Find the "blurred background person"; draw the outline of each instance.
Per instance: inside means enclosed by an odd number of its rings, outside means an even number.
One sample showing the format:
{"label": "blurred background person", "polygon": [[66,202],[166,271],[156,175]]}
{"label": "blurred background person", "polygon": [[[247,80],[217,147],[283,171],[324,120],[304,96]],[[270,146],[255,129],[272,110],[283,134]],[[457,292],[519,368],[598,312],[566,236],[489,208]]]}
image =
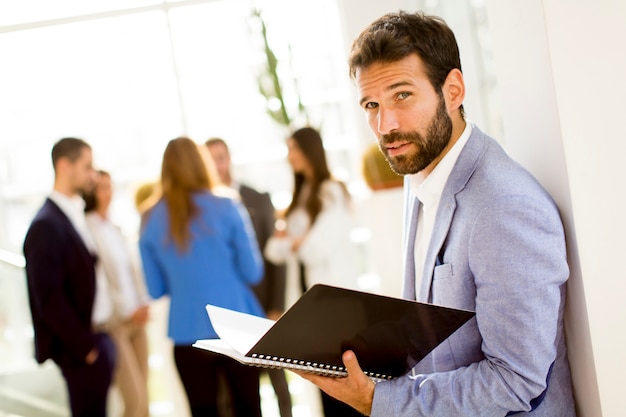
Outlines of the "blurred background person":
{"label": "blurred background person", "polygon": [[210,156],[205,146],[199,146],[189,138],[180,137],[170,141],[164,151],[160,184],[162,196],[155,205],[145,213],[139,243],[144,272],[149,293],[155,299],[167,295],[170,299],[168,334],[174,343],[174,361],[189,402],[191,412],[194,417],[223,415],[218,408],[218,375],[223,374],[233,396],[234,414],[238,417],[260,416],[259,369],[243,365],[227,357],[191,347],[197,339],[218,338],[204,309],[207,303],[246,313],[264,317],[264,311],[250,287],[262,280],[263,262],[249,216],[244,207],[234,199],[217,195],[214,191],[219,180],[210,168]]}
{"label": "blurred background person", "polygon": [[284,214],[284,230],[277,230],[268,241],[264,253],[271,262],[282,264],[293,258],[297,259],[300,293],[318,283],[322,283],[350,288],[356,288],[357,269],[355,263],[354,245],[350,240],[350,233],[354,223],[350,205],[350,196],[344,183],[333,178],[329,170],[321,136],[316,129],[305,127],[294,132],[287,140],[288,160],[294,175],[294,185],[292,199]]}
{"label": "blurred background person", "polygon": [[109,208],[113,195],[111,176],[107,171],[99,171],[94,190],[84,194],[86,219],[87,225],[94,239],[100,262],[107,278],[109,291],[113,305],[113,316],[109,323],[109,333],[113,340],[117,351],[116,369],[114,375],[114,384],[118,389],[124,404],[123,417],[149,417],[148,384],[148,341],[145,326],[149,317],[148,298],[138,260],[133,258],[126,239],[118,226],[112,223],[109,217]]}
{"label": "blurred background person", "polygon": [[160,195],[159,186],[156,182],[150,181],[141,183],[134,191],[134,206],[140,217],[140,223],[139,230],[141,230],[143,223],[144,213],[157,202]]}
{"label": "blurred background person", "polygon": [[[244,184],[239,183],[233,179],[231,172],[231,158],[228,146],[222,138],[211,138],[205,143],[212,157],[217,172],[223,184],[235,190],[239,195],[251,218],[260,250],[263,251],[268,240],[273,233],[276,219],[275,210],[268,193],[262,193]],[[266,313],[267,317],[273,320],[278,319],[285,309],[286,269],[284,264],[277,265],[265,259],[263,279],[253,288]],[[281,417],[292,417],[292,403],[285,371],[281,369],[268,369],[267,372],[276,395]]]}
{"label": "blurred background person", "polygon": [[63,138],[52,147],[52,160],[55,174],[53,190],[33,220],[24,240],[24,250],[29,298],[34,334],[36,360],[41,363],[51,358],[59,367],[66,382],[72,417],[106,417],[108,393],[115,363],[115,348],[109,336],[103,329],[111,314],[112,310],[103,277],[96,275],[96,248],[85,221],[84,204],[80,194],[92,190],[94,183],[94,171],[92,165],[92,151],[90,145],[78,138]]}
{"label": "blurred background person", "polygon": [[[265,248],[265,254],[269,260],[275,263],[288,263],[292,270],[289,274],[290,278],[296,276],[302,293],[315,284],[321,283],[348,288],[357,289],[357,274],[355,248],[349,237],[354,223],[350,206],[350,196],[345,185],[332,177],[328,167],[326,155],[320,133],[311,127],[305,127],[295,131],[287,140],[288,160],[294,175],[294,186],[292,200],[285,213],[285,229],[278,231],[269,239]],[[322,403],[325,416],[360,416],[354,409],[336,400],[322,392]]]}

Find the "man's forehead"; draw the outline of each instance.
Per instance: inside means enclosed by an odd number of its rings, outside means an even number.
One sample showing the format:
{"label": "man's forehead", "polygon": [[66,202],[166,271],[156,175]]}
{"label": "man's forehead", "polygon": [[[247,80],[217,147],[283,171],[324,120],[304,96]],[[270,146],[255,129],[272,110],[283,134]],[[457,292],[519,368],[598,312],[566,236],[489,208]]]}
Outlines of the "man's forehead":
{"label": "man's forehead", "polygon": [[91,148],[87,147],[83,147],[81,150],[80,155],[81,158],[86,159],[91,159],[92,157],[92,152]]}
{"label": "man's forehead", "polygon": [[75,163],[86,164],[90,166],[92,165],[93,161],[93,156],[91,148],[85,147],[83,147],[80,152],[79,156],[76,160]]}
{"label": "man's forehead", "polygon": [[416,79],[415,74],[407,72],[388,71],[390,72],[380,72],[376,74],[370,74],[360,78],[357,84],[357,90],[359,101],[361,104],[375,97],[380,97],[386,94],[394,94],[398,89],[416,87],[420,81]]}
{"label": "man's forehead", "polygon": [[360,90],[375,87],[390,87],[396,84],[409,83],[414,79],[420,77],[426,77],[421,61],[416,54],[412,54],[402,59],[389,62],[375,62],[366,67],[358,68],[355,73],[355,79],[357,86]]}
{"label": "man's forehead", "polygon": [[228,154],[228,150],[227,146],[223,143],[219,142],[213,142],[208,145],[208,147],[209,151],[213,154],[220,155],[224,155]]}

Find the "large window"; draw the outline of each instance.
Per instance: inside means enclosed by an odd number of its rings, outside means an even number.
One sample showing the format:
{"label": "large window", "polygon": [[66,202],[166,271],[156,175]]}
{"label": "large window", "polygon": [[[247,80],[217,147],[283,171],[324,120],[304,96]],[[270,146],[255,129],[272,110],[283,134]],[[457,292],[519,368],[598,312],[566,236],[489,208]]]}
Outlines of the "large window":
{"label": "large window", "polygon": [[[361,154],[372,141],[371,136],[363,137],[364,119],[355,118],[356,102],[347,70],[338,3],[349,8],[381,7],[381,0],[89,0],[0,0],[0,244],[0,368],[34,366],[21,248],[29,223],[54,183],[49,151],[56,140],[69,135],[86,139],[93,147],[96,167],[110,171],[116,188],[110,214],[129,237],[135,237],[140,219],[134,205],[134,193],[141,184],[158,180],[163,149],[169,140],[184,134],[200,143],[211,137],[220,136],[230,143],[236,178],[270,193],[277,208],[286,207],[291,195],[292,172],[286,162],[285,139],[289,130],[267,114],[278,102],[260,93],[259,78],[267,64],[260,21],[252,12],[259,10],[267,29],[267,41],[278,61],[276,71],[282,83],[284,102],[295,120],[294,129],[307,122],[321,129],[332,172],[349,185],[357,207],[357,232],[353,239],[358,243],[363,276],[372,278],[372,289],[380,282],[401,280],[401,196],[380,194],[374,199],[361,180]],[[468,93],[464,105],[469,118],[497,137],[502,137],[496,102],[494,69],[491,57],[484,0],[399,0],[405,10],[420,9],[443,16],[455,32],[459,42]],[[170,386],[158,385],[169,379],[155,371],[153,391],[166,405],[154,415],[180,415],[167,403],[171,398]],[[164,357],[156,347],[151,359],[154,369]],[[58,399],[58,392],[36,394],[38,401],[48,397]],[[294,111],[301,101],[308,117]],[[343,10],[344,19],[352,18],[351,10]],[[165,335],[165,329],[157,328],[153,334]]]}
{"label": "large window", "polygon": [[[213,136],[221,136],[230,143],[238,178],[272,194],[277,206],[285,205],[290,196],[292,175],[286,161],[285,140],[288,130],[268,116],[267,109],[275,104],[259,93],[258,78],[267,63],[259,19],[252,12],[259,9],[267,28],[267,39],[278,60],[277,72],[283,82],[285,105],[294,109],[299,99],[305,105],[311,124],[322,128],[333,168],[349,180],[354,176],[355,141],[348,107],[352,104],[335,0],[298,1],[186,0],[169,2],[142,0],[54,1],[0,1],[0,229],[0,369],[4,372],[14,368],[23,372],[34,367],[31,331],[20,249],[29,223],[54,184],[50,153],[53,143],[65,135],[85,138],[93,147],[96,167],[111,172],[116,189],[110,215],[131,238],[138,230],[139,217],[134,206],[134,192],[142,183],[158,179],[163,149],[170,139],[185,134],[200,143]],[[166,367],[158,364],[168,357],[161,350],[164,340],[151,347],[151,388],[154,415],[179,415],[173,404]],[[45,382],[46,393],[0,380],[23,397],[25,392],[36,397],[32,403],[55,409],[64,401],[63,390],[47,392],[59,376],[36,377]],[[158,327],[151,332],[153,341],[165,336],[165,330]],[[0,391],[0,405],[6,400]]]}
{"label": "large window", "polygon": [[128,232],[137,227],[137,217],[132,204],[132,194],[139,183],[157,179],[162,152],[168,140],[184,134],[199,142],[218,135],[230,142],[240,178],[272,193],[281,205],[290,188],[291,175],[284,161],[286,128],[269,117],[265,109],[273,104],[260,94],[257,79],[266,64],[259,19],[253,16],[253,10],[259,9],[267,27],[267,38],[279,62],[277,70],[284,83],[285,103],[294,107],[297,95],[308,110],[310,124],[321,127],[336,166],[349,176],[351,160],[345,150],[355,145],[345,109],[350,99],[335,1],[327,0],[312,2],[272,1],[192,1],[165,3],[152,1],[116,2],[60,2],[57,8],[35,8],[23,1],[9,13],[1,10],[0,49],[4,64],[0,68],[0,247],[18,251],[30,219],[52,185],[53,174],[49,155],[53,142],[64,136],[84,137],[93,147],[96,166],[111,171],[118,190],[112,213]]}

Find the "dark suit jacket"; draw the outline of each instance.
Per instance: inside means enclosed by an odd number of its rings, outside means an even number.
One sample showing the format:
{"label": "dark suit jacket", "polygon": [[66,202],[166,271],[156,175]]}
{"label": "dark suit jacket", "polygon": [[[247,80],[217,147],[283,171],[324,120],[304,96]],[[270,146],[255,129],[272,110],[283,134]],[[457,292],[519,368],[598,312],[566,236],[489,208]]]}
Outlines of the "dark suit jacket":
{"label": "dark suit jacket", "polygon": [[[268,240],[274,232],[275,216],[275,211],[268,193],[261,193],[245,185],[241,185],[239,191],[243,203],[249,212],[257,238],[260,250],[263,251]],[[286,279],[286,265],[277,265],[265,260],[265,274],[261,282],[254,287],[254,291],[263,307],[266,312],[273,310],[284,311],[285,303]]]}
{"label": "dark suit jacket", "polygon": [[26,235],[24,246],[28,292],[35,338],[35,357],[40,364],[50,357],[62,367],[83,365],[86,356],[97,343],[91,328],[92,312],[96,288],[95,273],[95,258],[90,253],[68,218],[55,203],[48,198],[33,220]]}

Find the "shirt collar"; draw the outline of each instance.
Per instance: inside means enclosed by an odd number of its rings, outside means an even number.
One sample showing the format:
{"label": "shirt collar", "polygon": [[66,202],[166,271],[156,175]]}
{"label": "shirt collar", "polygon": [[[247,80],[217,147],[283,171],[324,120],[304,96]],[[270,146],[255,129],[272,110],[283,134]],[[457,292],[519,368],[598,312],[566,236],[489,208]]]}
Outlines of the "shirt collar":
{"label": "shirt collar", "polygon": [[464,130],[455,144],[428,176],[424,180],[418,173],[409,175],[411,191],[420,201],[426,207],[438,201],[442,193],[449,176],[463,148],[467,142],[472,131],[472,123],[467,122]]}
{"label": "shirt collar", "polygon": [[81,220],[84,219],[84,212],[85,202],[80,196],[76,195],[70,197],[55,190],[53,190],[49,197],[64,213],[72,222],[76,224],[80,224]]}

